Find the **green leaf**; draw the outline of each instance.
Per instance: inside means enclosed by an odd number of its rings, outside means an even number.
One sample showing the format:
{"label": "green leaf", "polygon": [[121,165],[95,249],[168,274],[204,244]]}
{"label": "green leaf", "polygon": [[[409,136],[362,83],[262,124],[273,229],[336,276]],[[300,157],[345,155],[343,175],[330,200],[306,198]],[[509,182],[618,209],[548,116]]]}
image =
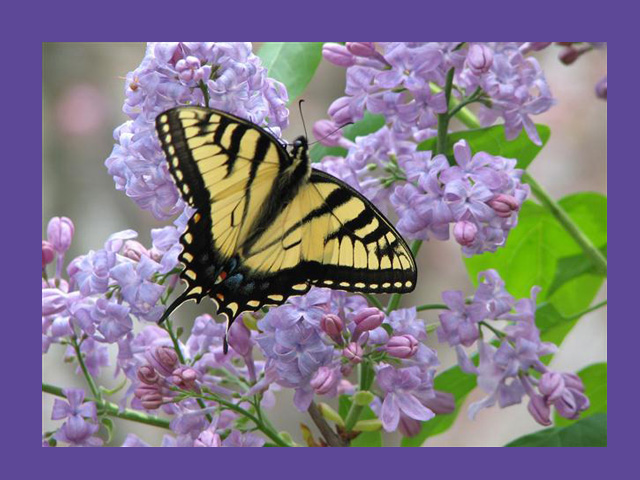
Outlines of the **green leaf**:
{"label": "green leaf", "polygon": [[305,89],[313,77],[322,57],[322,48],[323,42],[265,42],[257,54],[262,60],[263,65],[267,68],[269,77],[273,78],[283,83],[287,89],[290,103],[294,101]]}
{"label": "green leaf", "polygon": [[[607,413],[607,363],[603,363],[594,364],[584,368],[578,374],[584,383],[585,389],[585,393],[589,399],[590,403],[590,407],[582,413],[582,418],[586,418],[601,413]],[[556,426],[564,426],[574,424],[580,420],[569,420],[555,413],[554,422]]]}
{"label": "green leaf", "polygon": [[428,421],[422,423],[422,428],[419,434],[413,437],[406,437],[402,439],[402,447],[418,447],[422,445],[428,437],[432,437],[445,431],[451,427],[458,415],[466,397],[476,387],[476,377],[473,375],[465,374],[457,365],[444,371],[435,378],[434,384],[434,388],[438,390],[448,392],[454,395],[456,403],[455,409],[452,413],[444,415],[439,415]]}
{"label": "green leaf", "polygon": [[[542,141],[542,146],[538,146],[531,141],[524,130],[512,141],[506,140],[504,129],[502,125],[476,129],[454,132],[449,135],[448,146],[446,154],[452,164],[453,161],[453,146],[457,141],[464,139],[468,142],[473,154],[482,151],[493,155],[517,159],[517,167],[523,169],[527,167],[547,142],[550,136],[550,129],[545,125],[538,124],[536,127]],[[435,150],[437,138],[433,137],[423,142],[418,146],[418,150]]]}
{"label": "green leaf", "polygon": [[[375,115],[365,111],[363,119],[355,123],[344,128],[343,133],[346,138],[353,140],[357,137],[367,135],[376,131],[383,127],[385,123],[383,115]],[[309,150],[309,155],[312,162],[317,162],[326,156],[335,156],[346,157],[347,151],[340,147],[328,147],[317,143]]]}
{"label": "green leaf", "polygon": [[[505,281],[508,291],[517,298],[529,297],[531,286],[537,285],[543,287],[537,299],[539,303],[547,302],[554,307],[540,313],[543,340],[559,344],[578,320],[563,320],[589,307],[603,282],[603,278],[587,272],[564,282],[550,293],[550,289],[558,271],[560,260],[583,253],[581,248],[546,209],[528,200],[520,211],[518,226],[510,232],[506,245],[494,253],[487,253],[465,259],[465,264],[473,282],[477,284],[478,272],[491,268],[496,269]],[[607,206],[606,197],[593,193],[579,193],[563,198],[559,203],[595,245],[606,245]]]}
{"label": "green leaf", "polygon": [[506,445],[508,447],[607,447],[607,415],[604,413],[599,413],[585,418],[565,427],[558,427],[543,429],[538,432],[521,437]]}
{"label": "green leaf", "polygon": [[[557,289],[572,279],[588,273],[596,275],[598,274],[597,270],[590,259],[584,254],[579,254],[561,258],[558,260],[556,268],[556,274],[549,288],[548,295],[552,295]],[[607,246],[605,245],[599,249],[606,258],[607,252]]]}
{"label": "green leaf", "polygon": [[[353,447],[382,447],[382,435],[381,431],[374,431],[372,432],[361,432],[356,438],[351,441],[350,445]],[[349,396],[343,395],[339,397],[339,413],[342,418],[346,419],[348,413],[352,403],[352,400]],[[365,420],[376,419],[377,417],[373,411],[368,407],[364,407],[360,416],[359,420]]]}

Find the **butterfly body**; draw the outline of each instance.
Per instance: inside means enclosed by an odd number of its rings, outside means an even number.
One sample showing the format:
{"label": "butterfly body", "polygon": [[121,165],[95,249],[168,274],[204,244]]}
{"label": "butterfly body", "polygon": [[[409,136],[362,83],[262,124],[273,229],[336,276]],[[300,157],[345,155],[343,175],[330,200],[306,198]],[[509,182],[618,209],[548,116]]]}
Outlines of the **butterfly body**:
{"label": "butterfly body", "polygon": [[158,115],[156,126],[171,174],[184,200],[196,210],[181,238],[183,250],[179,257],[185,268],[181,276],[187,283],[187,290],[166,311],[161,321],[185,300],[210,297],[230,323],[240,312],[257,310],[268,305],[281,305],[289,296],[305,294],[313,285],[355,292],[387,293],[412,291],[415,286],[416,270],[412,253],[402,238],[384,217],[367,199],[339,179],[311,167],[306,137],[298,137],[289,151],[273,135],[256,125],[221,111],[199,107],[178,107]]}

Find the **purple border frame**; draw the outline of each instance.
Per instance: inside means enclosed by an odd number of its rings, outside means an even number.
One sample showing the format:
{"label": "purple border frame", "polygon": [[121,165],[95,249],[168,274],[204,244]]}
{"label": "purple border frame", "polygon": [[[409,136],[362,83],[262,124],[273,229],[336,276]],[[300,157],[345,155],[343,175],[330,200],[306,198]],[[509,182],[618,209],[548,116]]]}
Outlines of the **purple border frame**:
{"label": "purple border frame", "polygon": [[[324,1],[321,8],[304,8],[306,4],[287,1],[291,6],[267,2],[249,17],[244,2],[235,13],[219,2],[194,6],[210,17],[209,26],[195,28],[187,12],[182,22],[170,22],[176,9],[175,3],[154,10],[142,4],[109,2],[108,7],[75,1],[65,9],[59,4],[5,7],[5,13],[20,40],[5,43],[5,48],[17,54],[5,63],[4,147],[4,161],[10,165],[5,174],[5,200],[19,208],[10,209],[5,236],[11,239],[6,248],[13,285],[21,286],[10,293],[22,300],[4,301],[6,330],[11,337],[17,336],[16,327],[34,338],[36,324],[23,321],[37,316],[30,286],[37,277],[37,256],[19,255],[23,241],[36,250],[38,224],[31,218],[42,190],[32,181],[42,154],[35,113],[41,110],[41,63],[42,41],[103,39],[126,36],[148,37],[202,34],[209,28],[216,37],[286,37],[291,40],[380,35],[381,26],[386,37],[406,37],[408,32],[418,32],[418,36],[441,37],[494,33],[502,38],[575,36],[581,39],[597,33],[601,38],[635,31],[631,24],[636,15],[600,5],[571,6],[560,2],[525,4],[505,1],[503,6],[472,2],[466,7],[459,1],[449,7],[433,1],[410,6],[392,22],[393,13],[371,3],[361,6],[341,2],[339,8],[327,8],[330,4]],[[4,342],[5,359],[27,359],[26,377],[14,363],[4,365],[11,378],[5,397],[12,396],[2,422],[5,439],[11,443],[12,456],[6,448],[4,458],[11,457],[20,474],[39,474],[47,478],[70,475],[88,476],[93,479],[141,474],[182,475],[232,475],[243,478],[272,472],[279,477],[302,476],[306,479],[334,474],[385,477],[402,473],[416,475],[476,476],[482,473],[532,478],[547,474],[557,477],[570,471],[574,476],[603,477],[609,466],[633,461],[633,455],[625,456],[627,462],[612,461],[618,456],[617,448],[597,449],[545,449],[532,452],[527,449],[473,450],[443,449],[432,456],[429,450],[407,449],[385,450],[382,460],[376,450],[350,450],[286,449],[225,450],[223,455],[208,453],[200,465],[189,461],[203,456],[199,448],[169,459],[157,450],[119,450],[117,464],[104,463],[105,449],[61,450],[40,448],[36,413],[41,407],[33,372],[39,343],[28,341],[30,355],[25,355],[20,342]],[[614,275],[618,276],[611,305],[615,325],[625,322],[624,329],[611,328],[611,360],[616,366],[609,376],[613,388],[608,389],[614,401],[625,394],[633,398],[638,384],[628,381],[623,390],[617,388],[630,366],[619,358],[632,352],[632,342],[638,338],[637,314],[625,315],[631,308],[631,290],[634,284],[629,272],[625,282],[619,258],[637,236],[616,232],[617,221],[626,211],[622,208],[623,192],[631,191],[638,163],[632,156],[621,171],[612,170],[612,215]],[[611,103],[615,127],[611,129],[608,156],[614,160],[629,157],[626,138],[632,138],[636,123],[622,107],[633,108],[633,101],[619,102],[620,91],[636,92],[634,71],[615,77]],[[609,447],[634,446],[638,437],[625,436],[625,423],[614,409],[609,421]],[[626,69],[633,69],[637,53],[625,50],[625,43],[632,43],[629,34],[625,42],[610,42],[610,63],[625,62]],[[18,451],[35,448],[42,457],[35,458],[32,451],[23,459]],[[328,457],[327,468],[314,468],[320,457]],[[239,22],[219,21],[236,17]],[[623,90],[623,82],[629,82],[629,89]]]}

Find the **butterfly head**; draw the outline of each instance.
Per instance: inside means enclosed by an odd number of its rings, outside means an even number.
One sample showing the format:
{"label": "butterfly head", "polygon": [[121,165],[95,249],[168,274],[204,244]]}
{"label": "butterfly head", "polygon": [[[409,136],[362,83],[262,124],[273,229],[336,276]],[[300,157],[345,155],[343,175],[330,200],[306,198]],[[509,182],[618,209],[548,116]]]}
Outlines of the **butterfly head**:
{"label": "butterfly head", "polygon": [[291,145],[291,154],[292,158],[297,159],[302,159],[302,158],[306,159],[307,155],[308,147],[308,142],[306,136],[299,136]]}

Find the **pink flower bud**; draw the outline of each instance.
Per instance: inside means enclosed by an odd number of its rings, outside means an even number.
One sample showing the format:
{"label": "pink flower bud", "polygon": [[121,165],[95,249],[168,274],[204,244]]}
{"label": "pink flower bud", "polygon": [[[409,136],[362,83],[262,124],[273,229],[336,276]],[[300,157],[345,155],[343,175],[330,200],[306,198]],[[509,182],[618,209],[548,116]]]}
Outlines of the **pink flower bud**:
{"label": "pink flower bud", "polygon": [[53,217],[49,222],[47,232],[48,241],[52,244],[55,251],[61,254],[65,252],[69,249],[74,233],[74,226],[72,221],[66,217]]}
{"label": "pink flower bud", "polygon": [[438,415],[446,414],[451,413],[455,410],[455,397],[451,393],[442,391],[434,390],[435,396],[427,399],[423,401],[424,405]]}
{"label": "pink flower bud", "polygon": [[160,407],[163,402],[163,398],[160,392],[158,385],[151,385],[143,384],[134,391],[134,395],[140,400],[143,407],[148,410],[154,410]]}
{"label": "pink flower bud", "polygon": [[318,120],[313,127],[313,133],[315,137],[322,145],[329,146],[340,146],[340,142],[343,137],[342,132],[337,124],[329,120]]}
{"label": "pink flower bud", "polygon": [[323,57],[328,61],[336,65],[344,67],[349,67],[356,64],[356,60],[354,56],[345,46],[335,43],[324,43],[322,50]]}
{"label": "pink flower bud", "polygon": [[149,251],[139,242],[134,240],[127,240],[123,246],[122,255],[134,261],[138,262],[143,255],[149,257],[150,255]]}
{"label": "pink flower bud", "polygon": [[580,391],[580,392],[584,392],[584,385],[582,379],[578,375],[571,373],[561,373],[562,377],[567,388]]}
{"label": "pink flower bud", "polygon": [[540,51],[546,48],[552,44],[554,42],[529,42],[529,46],[531,50],[536,51]]}
{"label": "pink flower bud", "polygon": [[352,363],[357,364],[361,362],[364,353],[362,348],[359,344],[355,342],[351,342],[343,351],[343,356],[348,359]]}
{"label": "pink flower bud", "polygon": [[527,408],[530,413],[536,422],[544,426],[548,426],[552,424],[550,417],[550,409],[546,402],[540,395],[534,394],[530,398]]}
{"label": "pink flower bud", "polygon": [[176,368],[178,361],[177,354],[173,348],[166,346],[151,346],[146,349],[145,356],[152,367],[160,374],[165,377],[169,377]]}
{"label": "pink flower bud", "polygon": [[342,333],[344,327],[344,323],[341,318],[336,315],[332,314],[327,314],[322,317],[320,324],[322,330],[334,341],[339,344],[343,344]]}
{"label": "pink flower bud", "polygon": [[345,96],[337,99],[329,106],[328,113],[334,122],[339,125],[343,125],[347,123],[352,122],[354,119],[351,112],[351,98]]}
{"label": "pink flower bud", "polygon": [[235,352],[244,357],[246,357],[252,350],[251,334],[250,332],[242,320],[238,320],[233,323],[230,328],[228,334],[228,344],[232,347]]}
{"label": "pink flower bud", "polygon": [[139,367],[136,373],[139,380],[145,384],[149,385],[153,385],[157,383],[159,379],[157,372],[151,366],[147,365],[142,365],[144,366]]}
{"label": "pink flower bud", "polygon": [[388,354],[394,357],[404,359],[412,357],[418,351],[418,342],[416,338],[409,334],[402,334],[404,335],[394,336],[390,338],[385,348]]}
{"label": "pink flower bud", "polygon": [[311,387],[312,387],[317,395],[325,395],[336,391],[339,379],[336,368],[322,366],[316,372],[310,382]]}
{"label": "pink flower bud", "polygon": [[383,323],[384,317],[384,313],[374,307],[369,307],[361,310],[355,315],[354,322],[356,326],[354,336],[358,337],[360,333],[376,329]]}
{"label": "pink flower bud", "polygon": [[548,401],[553,402],[561,397],[566,387],[565,382],[561,374],[554,372],[548,371],[541,376],[538,386],[540,393],[546,397]]}
{"label": "pink flower bud", "polygon": [[173,383],[180,388],[184,390],[189,390],[198,391],[197,382],[199,376],[197,371],[190,367],[186,367],[182,366],[173,371],[172,378]]}
{"label": "pink flower bud", "polygon": [[490,69],[493,63],[493,51],[487,46],[483,44],[472,44],[467,55],[467,64],[474,74],[479,75],[487,73]]}
{"label": "pink flower bud", "polygon": [[495,211],[497,215],[503,218],[509,218],[513,212],[518,211],[519,207],[518,201],[513,196],[506,194],[499,194],[487,203]]}
{"label": "pink flower bud", "polygon": [[357,56],[366,57],[372,57],[376,56],[377,51],[376,51],[374,42],[346,42],[346,47],[348,51]]}
{"label": "pink flower bud", "polygon": [[401,413],[400,416],[399,426],[399,430],[402,435],[406,437],[413,437],[417,435],[421,432],[422,426],[422,422],[409,417]]}
{"label": "pink flower bud", "polygon": [[582,55],[588,51],[590,51],[592,47],[590,46],[577,47],[573,46],[568,46],[560,53],[559,57],[560,61],[566,65],[569,65],[573,63]]}
{"label": "pink flower bud", "polygon": [[478,230],[477,226],[473,223],[465,220],[463,220],[456,223],[453,230],[454,237],[457,242],[461,245],[467,247],[472,245],[475,241]]}
{"label": "pink flower bud", "polygon": [[42,268],[44,269],[46,265],[50,264],[54,259],[55,255],[55,251],[53,245],[48,241],[42,239]]}

